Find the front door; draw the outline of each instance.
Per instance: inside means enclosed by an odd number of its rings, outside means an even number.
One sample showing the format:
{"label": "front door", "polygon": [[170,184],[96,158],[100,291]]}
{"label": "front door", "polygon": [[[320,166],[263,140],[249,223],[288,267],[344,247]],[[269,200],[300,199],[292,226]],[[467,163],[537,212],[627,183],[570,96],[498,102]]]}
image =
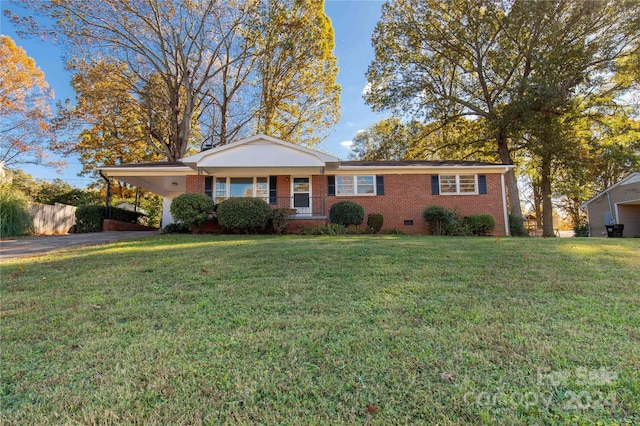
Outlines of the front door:
{"label": "front door", "polygon": [[312,211],[311,207],[311,181],[309,177],[294,177],[292,180],[292,208],[296,209],[298,215],[311,215]]}

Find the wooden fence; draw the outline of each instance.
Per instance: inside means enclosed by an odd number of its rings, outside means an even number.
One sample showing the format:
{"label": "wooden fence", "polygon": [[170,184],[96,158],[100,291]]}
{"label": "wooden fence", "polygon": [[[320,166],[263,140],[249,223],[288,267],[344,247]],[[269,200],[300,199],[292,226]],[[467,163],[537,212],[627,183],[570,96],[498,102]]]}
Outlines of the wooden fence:
{"label": "wooden fence", "polygon": [[54,205],[49,205],[34,203],[32,204],[33,224],[33,230],[35,234],[45,235],[60,234],[67,234],[76,221],[75,216],[76,207],[57,203]]}

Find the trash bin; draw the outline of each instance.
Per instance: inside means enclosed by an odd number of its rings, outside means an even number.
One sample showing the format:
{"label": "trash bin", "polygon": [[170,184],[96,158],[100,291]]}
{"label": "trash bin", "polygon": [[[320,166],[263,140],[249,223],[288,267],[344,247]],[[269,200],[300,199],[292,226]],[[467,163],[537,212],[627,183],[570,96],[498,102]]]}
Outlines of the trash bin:
{"label": "trash bin", "polygon": [[622,238],[623,236],[624,224],[615,224],[611,225],[605,225],[607,230],[607,236],[611,238]]}

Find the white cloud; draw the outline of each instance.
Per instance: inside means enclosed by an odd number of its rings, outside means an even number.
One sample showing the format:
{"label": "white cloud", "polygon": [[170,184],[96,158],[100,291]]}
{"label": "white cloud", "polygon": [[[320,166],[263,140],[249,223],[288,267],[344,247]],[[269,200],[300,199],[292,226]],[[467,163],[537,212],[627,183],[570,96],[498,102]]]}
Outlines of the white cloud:
{"label": "white cloud", "polygon": [[372,83],[367,83],[363,89],[362,94],[363,96],[369,94],[371,90],[372,85],[370,84]]}
{"label": "white cloud", "polygon": [[353,143],[354,142],[350,140],[348,141],[343,141],[339,143],[344,147],[344,148],[349,149],[352,147]]}
{"label": "white cloud", "polygon": [[356,133],[357,135],[363,133],[367,132],[366,131],[366,129],[359,129]]}

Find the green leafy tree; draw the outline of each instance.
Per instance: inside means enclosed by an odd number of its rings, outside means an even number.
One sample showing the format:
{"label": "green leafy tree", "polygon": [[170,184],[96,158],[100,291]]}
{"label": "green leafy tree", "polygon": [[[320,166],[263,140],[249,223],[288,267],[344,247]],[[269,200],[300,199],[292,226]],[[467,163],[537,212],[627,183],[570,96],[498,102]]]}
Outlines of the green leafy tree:
{"label": "green leafy tree", "polygon": [[498,161],[497,153],[493,150],[493,146],[487,141],[486,132],[480,123],[464,118],[449,122],[434,122],[426,124],[413,120],[405,124],[398,117],[392,117],[376,123],[366,130],[358,132],[354,138],[351,156],[355,159],[366,160],[447,160],[451,159],[481,161]]}
{"label": "green leafy tree", "polygon": [[[367,73],[370,85],[364,99],[376,110],[393,110],[400,116],[410,116],[428,121],[447,122],[466,116],[482,123],[503,163],[513,164],[519,151],[541,142],[552,133],[534,135],[530,123],[560,124],[551,115],[564,113],[575,106],[574,100],[580,96],[595,98],[607,92],[611,97],[625,89],[624,82],[609,78],[638,49],[638,17],[640,2],[614,2],[528,1],[498,2],[487,0],[467,0],[452,2],[432,0],[397,0],[383,5],[382,17],[373,34],[375,57]],[[511,172],[507,174],[510,214],[518,221],[522,218],[516,176]],[[552,151],[549,146],[519,155],[536,155]],[[549,145],[563,145],[554,133]],[[531,136],[524,145],[522,135]],[[546,100],[543,93],[552,95]]]}

